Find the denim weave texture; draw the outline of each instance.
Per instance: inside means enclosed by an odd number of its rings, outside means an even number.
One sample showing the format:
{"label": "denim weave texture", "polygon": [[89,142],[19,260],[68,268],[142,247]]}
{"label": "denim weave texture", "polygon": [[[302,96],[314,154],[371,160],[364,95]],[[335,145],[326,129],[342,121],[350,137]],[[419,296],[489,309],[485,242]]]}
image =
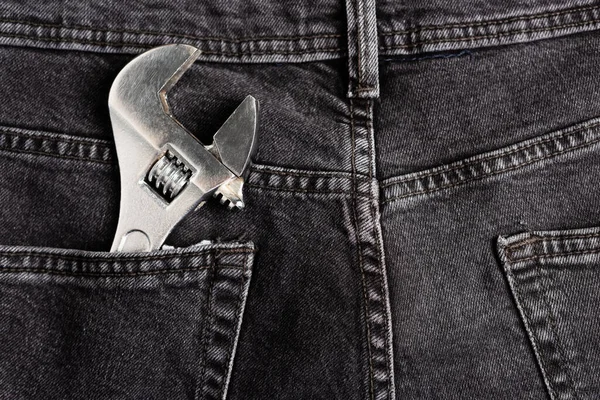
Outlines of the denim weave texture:
{"label": "denim weave texture", "polygon": [[[596,399],[600,397],[600,205],[598,190],[600,171],[600,2],[589,0],[454,0],[287,0],[169,1],[65,0],[0,0],[0,288],[0,399],[331,399],[354,400],[437,399]],[[205,144],[248,94],[261,103],[258,149],[244,186],[245,209],[231,212],[212,199],[177,224],[162,250],[145,253],[109,253],[119,214],[119,167],[107,105],[110,87],[118,72],[139,53],[174,42],[196,46],[202,54],[169,93],[169,103],[176,118]]]}

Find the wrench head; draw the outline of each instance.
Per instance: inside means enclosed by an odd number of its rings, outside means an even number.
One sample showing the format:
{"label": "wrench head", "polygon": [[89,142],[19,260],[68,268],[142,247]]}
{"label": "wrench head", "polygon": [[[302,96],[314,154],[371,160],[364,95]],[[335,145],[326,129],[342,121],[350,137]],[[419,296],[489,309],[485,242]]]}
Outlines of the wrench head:
{"label": "wrench head", "polygon": [[236,178],[219,186],[214,195],[220,195],[222,204],[227,202],[229,207],[244,208],[242,188],[244,180],[248,172],[252,156],[256,153],[259,107],[259,102],[253,97],[248,95],[221,127],[214,136],[213,144],[209,149],[227,168],[235,174]]}
{"label": "wrench head", "polygon": [[167,101],[167,93],[199,56],[199,50],[189,45],[169,45],[153,49],[135,58],[119,74],[112,85],[109,97],[109,108],[119,164],[121,183],[121,206],[119,220],[112,251],[147,251],[160,248],[169,233],[180,220],[219,189],[230,204],[243,205],[241,186],[252,156],[256,150],[256,136],[258,124],[258,102],[251,96],[247,97],[216,134],[213,145],[207,148],[179,123],[171,114]]}

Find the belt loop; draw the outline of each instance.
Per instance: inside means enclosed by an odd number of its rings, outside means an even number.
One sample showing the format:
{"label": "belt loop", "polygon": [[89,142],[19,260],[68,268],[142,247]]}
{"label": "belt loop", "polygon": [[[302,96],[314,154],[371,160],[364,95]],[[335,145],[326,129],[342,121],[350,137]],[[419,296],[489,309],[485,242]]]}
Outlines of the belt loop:
{"label": "belt loop", "polygon": [[378,44],[377,28],[376,7],[375,0],[346,0],[348,31],[349,90],[348,91],[348,98],[358,98],[369,99],[379,97]]}

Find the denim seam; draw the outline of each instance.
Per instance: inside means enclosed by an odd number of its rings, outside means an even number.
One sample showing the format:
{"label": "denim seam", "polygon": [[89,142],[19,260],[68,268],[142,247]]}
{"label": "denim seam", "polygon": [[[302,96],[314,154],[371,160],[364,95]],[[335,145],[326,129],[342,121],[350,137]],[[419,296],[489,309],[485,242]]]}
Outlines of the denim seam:
{"label": "denim seam", "polygon": [[[573,368],[574,364],[573,360],[567,355],[569,354],[566,350],[573,337],[573,332],[570,326],[563,326],[562,340],[558,340],[557,344],[562,353],[562,365],[569,380],[576,400],[580,398],[578,386],[573,378],[574,370]],[[558,295],[565,299],[565,292],[563,286],[555,277],[552,271],[547,268],[546,269],[542,263],[539,263],[539,269],[546,277],[549,283],[545,297],[546,300],[549,304],[551,314],[554,320],[555,327],[558,327],[556,315],[560,315],[560,310],[554,311],[551,306],[549,294],[550,290],[554,290]],[[560,300],[557,304],[561,304]]]}
{"label": "denim seam", "polygon": [[36,132],[36,134],[18,133],[18,131],[25,131],[25,129],[17,128],[12,128],[16,131],[10,131],[11,128],[5,127],[6,128],[0,128],[0,135],[15,137],[32,139],[34,140],[41,139],[45,141],[60,143],[68,143],[84,145],[96,145],[100,146],[105,145],[105,147],[109,148],[108,142],[104,143],[104,141],[94,139],[90,139],[82,137],[64,137],[64,135],[60,137],[52,137],[43,132]]}
{"label": "denim seam", "polygon": [[599,122],[577,128],[576,129],[568,128],[563,132],[558,135],[551,133],[552,137],[548,138],[541,137],[533,139],[534,143],[518,143],[503,150],[487,156],[483,155],[474,157],[482,157],[463,162],[459,161],[457,165],[448,168],[438,167],[439,169],[424,174],[418,173],[420,175],[413,177],[409,177],[398,179],[387,180],[380,186],[384,188],[402,183],[417,181],[443,173],[453,172],[459,170],[472,166],[477,166],[485,162],[502,158],[518,153],[523,153],[527,150],[538,148],[541,144],[554,143],[558,140],[574,134],[583,132],[600,126],[600,120]]}
{"label": "denim seam", "polygon": [[[529,42],[537,40],[563,36],[600,29],[599,6],[587,6],[535,14],[479,21],[461,22],[384,31],[380,31],[380,50],[389,54],[407,54],[448,50],[467,47],[451,44],[471,41],[473,46],[490,47],[514,43]],[[536,34],[531,37],[509,37],[530,34]],[[496,39],[496,42],[484,42]]]}
{"label": "denim seam", "polygon": [[451,185],[441,186],[431,190],[425,190],[409,193],[405,195],[392,197],[383,201],[385,203],[400,200],[404,198],[413,197],[422,194],[426,194],[438,192],[442,190],[449,189],[489,177],[520,169],[524,167],[546,159],[553,158],[561,154],[587,147],[593,144],[600,142],[600,138],[599,138],[587,143],[586,144],[571,148],[568,150],[557,153],[533,160],[508,168],[491,173],[475,177],[458,182]]}
{"label": "denim seam", "polygon": [[149,34],[144,37],[131,37],[132,33],[107,30],[103,35],[119,34],[123,37],[117,39],[101,38],[97,37],[102,31],[67,30],[63,29],[58,32],[40,32],[41,29],[58,29],[22,25],[4,26],[0,23],[0,44],[63,50],[74,50],[115,53],[138,53],[146,49],[171,43],[179,43],[183,42],[198,47],[201,52],[199,61],[212,62],[250,62],[254,63],[269,62],[302,62],[335,59],[343,57],[345,53],[345,49],[340,37],[333,34],[298,36],[297,40],[290,36],[283,36],[283,40],[278,41],[274,38],[270,37],[265,40],[235,41],[235,39],[214,41],[171,36]]}
{"label": "denim seam", "polygon": [[[374,152],[373,148],[372,143],[369,136],[367,141],[368,145],[368,173],[369,181],[372,181],[374,176],[373,172]],[[368,115],[366,119],[365,124],[367,128],[367,132],[370,132],[373,136],[373,125],[372,118],[373,102],[369,99],[366,103],[366,107],[371,110]]]}
{"label": "denim seam", "polygon": [[[271,191],[279,193],[299,193],[304,194],[327,195],[342,195],[345,197],[350,197],[354,194],[350,191],[343,191],[341,190],[337,191],[331,190],[323,191],[304,189],[282,188],[266,186],[263,186],[247,183],[244,185],[253,188]],[[358,193],[357,196],[359,197],[368,198],[368,195],[363,193]]]}
{"label": "denim seam", "polygon": [[226,359],[227,361],[223,366],[224,371],[222,373],[223,378],[224,376],[223,382],[220,388],[218,399],[225,399],[229,379],[228,375],[232,370],[232,366],[234,355],[234,351],[237,345],[237,335],[239,335],[239,328],[243,311],[242,306],[244,304],[243,297],[245,281],[245,276],[248,259],[248,254],[246,254],[244,261],[244,268],[238,287],[237,305],[235,309],[239,311],[235,313],[235,324],[236,332],[235,343],[228,347]]}
{"label": "denim seam", "polygon": [[537,239],[532,236],[525,240],[509,245],[505,246],[506,255],[509,260],[512,261],[518,260],[518,257],[516,258],[513,257],[516,249],[519,249],[527,246],[531,246],[541,242],[545,242],[546,241],[542,238]]}
{"label": "denim seam", "polygon": [[[367,133],[369,131],[368,145],[369,161],[368,165],[369,177],[372,183],[374,181],[375,153],[373,140],[374,136],[373,113],[374,107],[373,100],[369,99],[366,103],[369,110],[366,120]],[[375,208],[376,201],[371,190],[371,194],[368,198],[372,224],[372,235],[375,239],[376,245],[376,249],[381,265],[384,265],[383,249],[383,245],[377,229],[378,214]],[[386,366],[390,365],[392,356],[388,350],[391,349],[391,343],[389,339],[389,334],[383,333],[384,338],[385,348],[384,353]],[[382,272],[377,275],[379,283],[380,298],[385,299],[389,298],[386,290],[387,284],[383,277],[384,273]],[[388,376],[385,383],[387,388],[387,399],[392,399],[392,391],[390,377]],[[379,187],[377,187],[376,194],[379,190]],[[389,313],[389,309],[386,311]]]}
{"label": "denim seam", "polygon": [[[0,129],[0,150],[4,151],[26,153],[51,156],[53,157],[109,164],[111,156],[110,154],[111,150],[107,143],[95,140],[88,140],[58,136],[52,137],[50,133],[30,131],[25,129],[4,127]],[[27,141],[24,145],[17,142],[19,140]]]}
{"label": "denim seam", "polygon": [[242,275],[242,279],[240,283],[241,289],[238,295],[238,301],[239,303],[235,329],[236,331],[233,344],[230,348],[229,359],[223,387],[222,398],[226,398],[231,376],[233,369],[234,361],[242,325],[243,321],[243,315],[248,295],[252,264],[254,260],[251,254],[246,254],[244,261],[244,272]]}
{"label": "denim seam", "polygon": [[222,37],[206,36],[200,36],[189,34],[170,32],[165,32],[145,30],[125,29],[105,28],[77,25],[70,25],[46,23],[39,23],[31,21],[0,18],[0,23],[8,23],[33,27],[54,28],[87,32],[122,33],[138,34],[151,36],[183,38],[201,41],[230,42],[236,43],[269,41],[286,41],[309,40],[325,38],[341,38],[342,34],[327,33],[308,35],[286,36],[244,37],[239,39]]}
{"label": "denim seam", "polygon": [[204,397],[205,389],[204,391],[207,361],[209,339],[209,335],[213,324],[212,305],[213,304],[212,297],[212,292],[216,275],[214,265],[210,269],[208,277],[209,283],[206,298],[207,309],[206,318],[206,322],[203,327],[202,332],[201,358],[202,364],[201,370],[195,393],[195,399],[199,400]]}
{"label": "denim seam", "polygon": [[[357,255],[361,277],[362,287],[363,307],[365,315],[365,326],[367,338],[366,348],[367,348],[368,365],[369,369],[368,373],[369,399],[374,400],[373,377],[372,352],[371,349],[371,332],[370,323],[369,304],[367,294],[367,288],[362,255],[362,249],[357,211],[356,184],[355,182],[352,187],[353,207],[353,220],[355,228],[355,232],[357,247]],[[355,160],[356,154],[355,148],[356,144],[355,135],[354,105],[354,101],[350,99],[350,124],[352,149],[351,154],[351,160],[353,175],[354,176],[356,168],[356,164]]]}
{"label": "denim seam", "polygon": [[521,258],[512,259],[511,261],[516,264],[538,259],[552,259],[561,257],[577,255],[596,254],[600,254],[600,249],[590,249],[592,250],[571,251],[561,252],[549,254],[538,255]]}
{"label": "denim seam", "polygon": [[583,148],[588,147],[593,144],[600,142],[600,138],[597,139],[567,150],[559,152],[533,160],[504,169],[460,181],[450,185],[441,186],[430,190],[424,190],[408,193],[404,195],[392,197],[384,200],[384,203],[390,202],[409,197],[413,197],[422,194],[434,193],[435,192],[460,186],[464,184],[480,180],[491,176],[495,176],[503,173],[520,169],[525,166],[530,165],[543,160],[553,158],[559,155]]}
{"label": "denim seam", "polygon": [[[336,178],[345,178],[352,179],[352,173],[340,172],[312,171],[292,171],[288,170],[284,171],[280,171],[272,169],[268,166],[262,164],[259,166],[255,166],[255,170],[266,173],[275,175],[286,176],[302,177],[309,178],[319,177]],[[367,181],[370,179],[366,177],[360,176],[356,179]]]}
{"label": "denim seam", "polygon": [[488,39],[501,38],[507,36],[512,36],[526,33],[549,32],[562,29],[574,27],[583,27],[588,25],[592,25],[600,23],[600,19],[593,20],[577,23],[565,24],[547,28],[535,28],[509,31],[505,32],[499,32],[487,35],[470,36],[442,39],[436,39],[417,41],[409,44],[381,46],[380,50],[413,48],[418,46],[431,44],[450,43],[468,41],[479,41]]}
{"label": "denim seam", "polygon": [[[221,249],[217,251],[213,248],[202,252],[184,253],[178,253],[161,256],[132,257],[127,255],[118,258],[110,257],[101,258],[92,256],[86,257],[75,257],[64,254],[25,252],[17,251],[0,253],[0,273],[30,272],[76,276],[115,277],[145,276],[205,270],[207,266],[217,262],[225,268],[232,269],[240,269],[240,262],[236,258],[238,254],[243,254],[247,257],[255,251],[249,248],[229,249]],[[172,260],[177,262],[177,266],[171,265],[167,267],[148,269],[148,262]]]}
{"label": "denim seam", "polygon": [[546,389],[548,390],[551,399],[556,399],[557,394],[553,384],[552,385],[549,379],[549,373],[550,367],[547,363],[547,361],[542,355],[542,346],[533,330],[534,330],[534,324],[530,317],[531,311],[527,303],[523,301],[523,296],[515,275],[507,264],[506,270],[510,286],[525,326],[527,334],[534,352],[535,357],[542,374]]}
{"label": "denim seam", "polygon": [[0,146],[0,151],[5,151],[13,153],[29,154],[34,155],[46,156],[55,158],[71,160],[85,162],[90,162],[108,165],[112,162],[97,159],[93,158],[89,158],[77,156],[63,155],[59,154],[55,154],[47,152],[34,150],[28,150],[9,148],[5,148]]}
{"label": "denim seam", "polygon": [[[376,241],[378,254],[379,259],[383,260],[382,250],[383,248],[383,244],[376,228],[376,224],[372,223],[372,234]],[[385,349],[384,352],[386,365],[390,366],[392,356],[389,351],[392,347],[389,334],[384,334]],[[383,273],[379,273],[378,277],[381,294],[381,298],[385,299],[389,297],[386,288],[386,283],[383,277]],[[370,198],[369,204],[372,220],[376,221],[375,199]],[[388,376],[386,380],[387,394],[387,399],[393,399],[392,392],[391,378]]]}
{"label": "denim seam", "polygon": [[[515,260],[511,258],[507,250],[515,244],[507,245],[504,240],[500,242],[500,254],[503,259],[510,286],[525,324],[527,332],[544,379],[545,385],[552,399],[558,399],[559,394],[573,394],[575,399],[579,398],[571,373],[570,367],[568,368],[565,360],[566,354],[564,346],[557,330],[557,321],[551,306],[548,295],[550,288],[543,284],[543,279],[540,273],[542,266],[539,260],[543,258],[543,254],[537,254],[529,259],[536,262],[533,266],[529,265],[525,270],[533,270],[535,274],[534,282],[528,281],[522,282],[519,276],[525,269],[515,267],[521,260]],[[529,315],[533,315],[530,306],[530,302],[537,302],[543,309],[540,319],[544,323],[541,328],[539,322],[533,323]],[[538,298],[529,296],[529,301],[524,297],[521,288],[529,292],[531,284],[535,284]],[[539,329],[550,328],[551,339],[545,339],[543,344],[538,341],[539,337],[546,337],[547,333],[540,335]],[[562,383],[557,379],[557,375],[562,373],[569,383]],[[547,346],[548,342],[557,347],[554,351]],[[548,365],[547,361],[556,361],[556,366]]]}
{"label": "denim seam", "polygon": [[361,98],[375,98],[379,96],[378,57],[378,45],[377,22],[375,6],[375,0],[346,0],[347,30],[348,78],[348,87],[347,96],[352,98],[356,97]]}
{"label": "denim seam", "polygon": [[[134,256],[124,255],[121,257],[78,257],[51,253],[35,252],[0,252],[0,257],[30,257],[46,259],[55,259],[69,261],[74,261],[94,263],[101,262],[126,263],[136,263],[148,261],[152,261],[187,258],[200,257],[210,257],[215,255],[215,249],[209,249],[195,252],[185,253],[178,253],[156,256]],[[232,254],[237,254],[254,253],[255,250],[241,249],[220,249],[219,253],[227,255]]]}
{"label": "denim seam", "polygon": [[[254,188],[294,193],[315,194],[330,194],[353,195],[353,176],[340,172],[302,171],[279,167],[277,171],[273,171],[270,167],[266,167],[262,165],[255,165],[251,169],[246,185]],[[363,175],[356,179],[361,182],[367,182],[367,178]],[[365,190],[359,192],[359,196],[365,196],[369,193]]]}
{"label": "denim seam", "polygon": [[[37,36],[32,36],[0,32],[0,37],[8,38],[23,39],[33,41],[83,44],[113,47],[127,47],[145,49],[149,49],[159,45],[162,43],[152,44],[146,44],[131,42],[117,41],[113,42],[83,39],[63,38],[53,38]],[[246,52],[242,51],[237,52],[223,51],[201,50],[201,55],[216,55],[236,57],[248,56],[273,55],[293,55],[310,54],[322,52],[340,52],[344,49],[340,47],[320,48],[315,47],[296,51],[279,51],[275,50],[265,51],[250,51]]]}
{"label": "denim seam", "polygon": [[[383,251],[381,240],[378,230],[379,219],[377,211],[378,199],[378,186],[375,176],[372,115],[374,102],[370,99],[357,99],[349,98],[351,144],[352,142],[351,163],[353,177],[352,217],[363,293],[365,326],[367,339],[366,353],[369,358],[367,363],[369,375],[367,380],[369,400],[392,399],[395,395],[393,367],[391,320]],[[359,173],[372,177],[370,182],[360,182],[357,178]],[[368,194],[362,198],[358,195],[360,190]]]}
{"label": "denim seam", "polygon": [[567,365],[565,348],[557,327],[558,324],[556,316],[549,300],[549,291],[552,289],[547,285],[544,282],[541,275],[542,270],[542,266],[538,264],[535,270],[538,280],[542,299],[545,305],[549,327],[554,337],[554,342],[557,348],[557,355],[556,360],[559,368],[563,370],[567,378],[569,385],[575,396],[575,399],[579,399],[578,395],[571,372],[571,368]]}
{"label": "denim seam", "polygon": [[544,242],[545,243],[553,243],[560,244],[567,240],[584,239],[596,238],[600,238],[600,233],[593,233],[595,234],[577,235],[559,235],[555,236],[549,235],[545,236],[537,235],[532,235],[531,240],[518,243],[508,246],[509,250],[512,252],[516,249],[524,247],[529,245],[533,245]]}
{"label": "denim seam", "polygon": [[[595,239],[600,238],[600,232],[584,233],[579,231],[586,231],[597,230],[600,228],[588,228],[569,231],[562,230],[552,231],[530,231],[512,237],[512,243],[505,246],[506,248],[513,256],[516,250],[527,246],[534,250],[540,248],[542,253],[546,254],[551,253],[563,253],[562,247],[576,240],[581,240],[581,243],[590,249],[600,248],[600,241]],[[551,244],[554,249],[549,249],[545,246],[537,246],[540,244]],[[523,257],[511,257],[513,259],[518,259]]]}
{"label": "denim seam", "polygon": [[[203,54],[210,57],[243,57],[313,55],[310,59],[326,59],[343,57],[348,49],[343,46],[341,42],[345,35],[333,32],[314,33],[303,35],[261,36],[234,38],[198,35],[176,32],[164,32],[140,29],[127,29],[58,24],[38,22],[15,18],[2,18],[0,24],[6,25],[1,30],[0,37],[6,38],[5,44],[30,45],[29,41],[81,44],[78,48],[94,52],[93,46],[112,47],[112,51],[131,52],[164,44],[176,39],[201,43]],[[409,49],[424,45],[428,46],[427,51],[436,51],[428,45],[498,39],[508,36],[531,33],[555,32],[560,29],[575,28],[583,28],[575,31],[588,31],[587,27],[600,22],[595,14],[600,8],[595,5],[528,15],[487,20],[424,26],[419,28],[379,31],[379,37],[383,43],[379,48],[384,51],[398,49]],[[377,87],[376,83],[364,85],[361,67],[361,76],[354,91],[368,97],[376,97]],[[407,41],[419,33],[437,36],[418,40],[413,43],[387,44],[385,40],[397,38]],[[101,40],[87,39],[81,36],[96,37],[103,35],[138,36],[125,40]],[[491,28],[498,32],[480,35],[473,32],[461,32],[459,37],[452,37],[458,30]],[[513,25],[518,23],[539,25],[547,23],[547,26],[518,29]],[[226,51],[214,50],[214,46],[225,45],[237,47],[234,51]],[[279,62],[292,61],[307,61],[306,57],[278,59]],[[356,23],[361,25],[361,30],[368,32],[367,20],[363,18]],[[556,18],[567,19],[581,19],[576,23],[558,23]],[[240,44],[259,48],[254,51],[240,48]],[[257,58],[251,62],[269,62],[269,59]],[[354,2],[356,9],[361,3],[356,0],[348,0]],[[540,39],[540,37],[524,39],[527,41]],[[565,32],[558,35],[567,35],[577,32]],[[264,50],[265,45],[273,47],[269,50]],[[291,43],[298,50],[290,50]],[[40,32],[40,30],[54,30],[51,32]],[[328,42],[320,43],[318,48],[315,41]],[[507,44],[503,42],[488,45]],[[369,76],[369,81],[377,78]],[[502,28],[509,31],[499,32]],[[364,10],[355,10],[359,14]],[[442,45],[438,50],[446,49]]]}
{"label": "denim seam", "polygon": [[240,325],[245,303],[244,299],[247,293],[247,277],[250,267],[249,262],[251,254],[246,253],[235,277],[221,275],[223,270],[217,260],[213,265],[207,305],[208,309],[207,322],[203,336],[205,340],[203,345],[204,349],[203,368],[198,384],[195,399],[220,400],[225,398],[228,386],[240,330]]}
{"label": "denim seam", "polygon": [[[600,141],[600,131],[596,132],[600,122],[596,122],[590,125],[589,121],[582,124],[526,141],[501,150],[494,151],[489,155],[483,154],[461,161],[414,174],[401,178],[394,178],[386,180],[382,185],[386,199],[382,202],[386,203],[423,194],[428,194],[463,185],[467,183],[515,170],[580,149],[589,147]],[[513,166],[485,165],[490,162],[497,163],[510,155],[518,160],[505,160]],[[542,156],[537,155],[525,162],[525,158],[532,157],[527,151],[533,149],[532,153],[547,153]],[[561,140],[572,140],[575,137],[580,144],[575,145],[570,143],[562,144]],[[548,149],[545,144],[551,144],[559,149]],[[443,179],[444,183],[436,183],[433,179]],[[453,172],[456,177],[449,177],[448,174]],[[476,167],[485,170],[482,172],[476,171]],[[469,173],[472,177],[463,177]]]}
{"label": "denim seam", "polygon": [[[248,292],[243,288],[247,287],[246,275],[248,271],[248,254],[246,254],[243,263],[244,267],[240,275],[235,277],[235,282],[231,281],[231,277],[221,276],[219,267],[215,269],[215,282],[211,296],[214,300],[219,299],[218,307],[213,308],[209,332],[208,346],[211,350],[207,352],[205,363],[207,363],[206,375],[203,384],[203,391],[199,395],[198,399],[213,400],[220,400],[225,398],[234,356],[234,350],[237,346],[237,342],[240,330],[241,315],[243,314],[244,298]],[[224,351],[225,357],[221,356]],[[228,309],[230,306],[233,310]]]}
{"label": "denim seam", "polygon": [[465,23],[464,24],[458,23],[434,25],[428,25],[413,29],[383,32],[379,33],[384,36],[390,35],[416,33],[429,30],[458,29],[495,25],[498,25],[515,22],[524,21],[531,21],[539,19],[544,19],[557,16],[567,15],[580,12],[600,10],[600,6],[587,6],[585,7],[580,7],[551,12],[514,17],[483,21],[479,22]]}
{"label": "denim seam", "polygon": [[[107,277],[118,278],[120,277],[125,278],[141,276],[150,276],[172,274],[183,272],[195,272],[204,271],[213,268],[209,265],[202,265],[204,266],[185,268],[174,268],[140,272],[80,272],[55,270],[43,268],[22,268],[4,267],[0,266],[0,275],[4,274],[25,273],[31,273],[66,276],[91,277],[102,278]],[[243,270],[243,267],[236,265],[222,265],[218,268],[229,269]]]}

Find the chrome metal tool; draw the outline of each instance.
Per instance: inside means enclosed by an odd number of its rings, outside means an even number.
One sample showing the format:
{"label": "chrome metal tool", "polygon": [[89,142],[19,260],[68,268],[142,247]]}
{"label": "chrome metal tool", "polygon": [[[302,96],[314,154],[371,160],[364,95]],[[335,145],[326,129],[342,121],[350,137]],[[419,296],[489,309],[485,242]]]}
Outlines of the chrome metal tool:
{"label": "chrome metal tool", "polygon": [[130,62],[119,74],[112,85],[109,97],[109,107],[120,170],[121,188],[120,214],[112,251],[127,252],[143,252],[160,248],[171,231],[184,216],[201,205],[212,195],[220,195],[222,203],[226,203],[231,208],[244,206],[242,191],[245,176],[256,148],[256,137],[258,125],[258,101],[251,96],[247,96],[214,136],[213,145],[205,146],[180,124],[170,112],[167,100],[167,93],[200,55],[200,50],[188,45],[168,45],[147,51]]}

